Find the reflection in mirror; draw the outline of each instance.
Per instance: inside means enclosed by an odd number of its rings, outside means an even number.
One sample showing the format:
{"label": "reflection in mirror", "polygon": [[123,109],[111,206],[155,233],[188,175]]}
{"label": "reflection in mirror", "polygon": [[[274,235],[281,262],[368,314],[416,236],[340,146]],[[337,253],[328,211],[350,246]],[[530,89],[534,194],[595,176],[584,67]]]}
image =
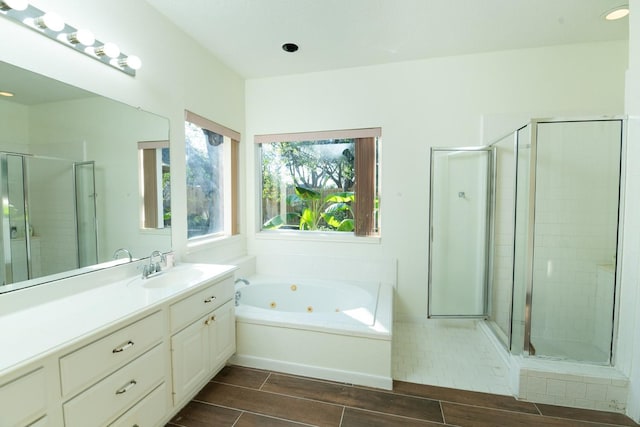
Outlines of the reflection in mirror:
{"label": "reflection in mirror", "polygon": [[151,229],[161,229],[166,227],[170,227],[171,221],[170,194],[170,166],[169,141],[145,141],[138,143],[140,166],[140,193],[142,197],[141,216],[141,224],[142,228]]}
{"label": "reflection in mirror", "polygon": [[[127,262],[127,257],[113,261],[113,253],[120,248],[126,248],[137,258],[147,257],[153,250],[171,251],[169,195],[161,191],[168,183],[168,145],[169,128],[167,119],[65,84],[8,64],[0,62],[0,90],[13,93],[12,97],[0,97],[0,195],[3,205],[0,230],[0,293]],[[140,189],[138,171],[138,141],[165,141],[157,159],[155,200],[160,209],[155,227],[141,228],[140,200],[146,193],[146,183]]]}

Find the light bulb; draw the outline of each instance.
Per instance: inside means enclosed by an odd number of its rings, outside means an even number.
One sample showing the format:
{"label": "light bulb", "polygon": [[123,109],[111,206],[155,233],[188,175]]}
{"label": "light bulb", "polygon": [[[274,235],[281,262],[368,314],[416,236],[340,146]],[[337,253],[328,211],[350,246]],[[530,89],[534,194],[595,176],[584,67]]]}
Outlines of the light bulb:
{"label": "light bulb", "polygon": [[52,31],[58,32],[64,29],[65,25],[64,21],[55,13],[47,13],[40,17],[35,19],[34,22],[37,26],[43,29],[49,29]]}
{"label": "light bulb", "polygon": [[629,8],[627,5],[623,5],[610,10],[605,14],[605,19],[610,21],[615,20],[617,20],[625,17],[630,13]]}
{"label": "light bulb", "polygon": [[84,29],[80,29],[75,32],[68,34],[67,39],[70,43],[75,44],[81,44],[85,46],[92,46],[95,42],[95,37],[91,31]]}
{"label": "light bulb", "polygon": [[94,51],[95,51],[96,55],[101,56],[106,56],[110,58],[116,58],[120,55],[120,51],[119,47],[115,44],[107,41],[104,45],[96,47]]}
{"label": "light bulb", "polygon": [[5,1],[0,1],[0,10],[8,10],[12,9],[18,11],[22,11],[26,9],[29,5],[29,3],[25,0],[3,0]]}
{"label": "light bulb", "polygon": [[121,67],[125,67],[126,66],[134,70],[137,70],[141,68],[142,64],[141,59],[137,56],[133,55],[129,55],[128,57],[120,59],[118,63]]}

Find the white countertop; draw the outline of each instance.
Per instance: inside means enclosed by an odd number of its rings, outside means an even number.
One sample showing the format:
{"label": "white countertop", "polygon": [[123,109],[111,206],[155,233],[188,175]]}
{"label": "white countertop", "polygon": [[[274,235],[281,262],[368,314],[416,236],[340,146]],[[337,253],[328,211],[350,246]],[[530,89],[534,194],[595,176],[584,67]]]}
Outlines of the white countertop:
{"label": "white countertop", "polygon": [[[5,314],[0,313],[0,375],[48,354],[81,339],[89,334],[103,330],[128,317],[158,308],[165,303],[235,270],[236,266],[205,264],[179,264],[156,277],[141,281],[137,275],[76,293],[51,299],[33,306]],[[156,288],[144,286],[163,275],[172,275],[171,283],[165,286]],[[42,292],[51,292],[51,286],[57,286],[53,283],[42,285]],[[200,274],[182,274],[193,269],[197,270]],[[85,275],[86,280],[92,281],[91,275]],[[0,294],[0,303],[5,295]]]}

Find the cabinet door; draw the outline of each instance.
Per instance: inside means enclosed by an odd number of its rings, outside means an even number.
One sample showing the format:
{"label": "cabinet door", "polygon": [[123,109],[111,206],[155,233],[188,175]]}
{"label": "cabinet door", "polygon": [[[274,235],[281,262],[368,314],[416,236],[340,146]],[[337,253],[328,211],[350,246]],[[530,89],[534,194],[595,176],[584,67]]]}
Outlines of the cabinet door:
{"label": "cabinet door", "polygon": [[47,392],[45,374],[44,368],[40,368],[7,384],[0,385],[0,403],[3,407],[0,410],[0,426],[14,426],[25,425],[42,416],[45,412],[47,408]]}
{"label": "cabinet door", "polygon": [[171,339],[173,383],[174,404],[178,404],[196,387],[209,375],[210,368],[209,331],[210,317],[207,316],[195,322],[180,332],[174,335]]}
{"label": "cabinet door", "polygon": [[211,365],[211,370],[217,370],[224,365],[230,356],[234,354],[236,349],[235,324],[235,310],[233,301],[228,301],[226,304],[214,311],[211,317],[212,321],[211,326],[211,340],[212,344]]}

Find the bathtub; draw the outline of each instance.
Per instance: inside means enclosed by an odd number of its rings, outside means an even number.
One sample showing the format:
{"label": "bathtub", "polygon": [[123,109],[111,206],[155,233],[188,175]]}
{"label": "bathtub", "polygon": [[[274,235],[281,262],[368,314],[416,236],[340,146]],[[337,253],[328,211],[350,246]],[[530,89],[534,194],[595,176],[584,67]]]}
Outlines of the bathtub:
{"label": "bathtub", "polygon": [[238,365],[387,389],[392,389],[391,357],[392,351],[392,329],[393,287],[379,283],[369,283],[317,280],[296,280],[259,276],[249,278],[250,285],[236,284],[237,298],[236,315],[237,337],[237,351],[231,362]]}

